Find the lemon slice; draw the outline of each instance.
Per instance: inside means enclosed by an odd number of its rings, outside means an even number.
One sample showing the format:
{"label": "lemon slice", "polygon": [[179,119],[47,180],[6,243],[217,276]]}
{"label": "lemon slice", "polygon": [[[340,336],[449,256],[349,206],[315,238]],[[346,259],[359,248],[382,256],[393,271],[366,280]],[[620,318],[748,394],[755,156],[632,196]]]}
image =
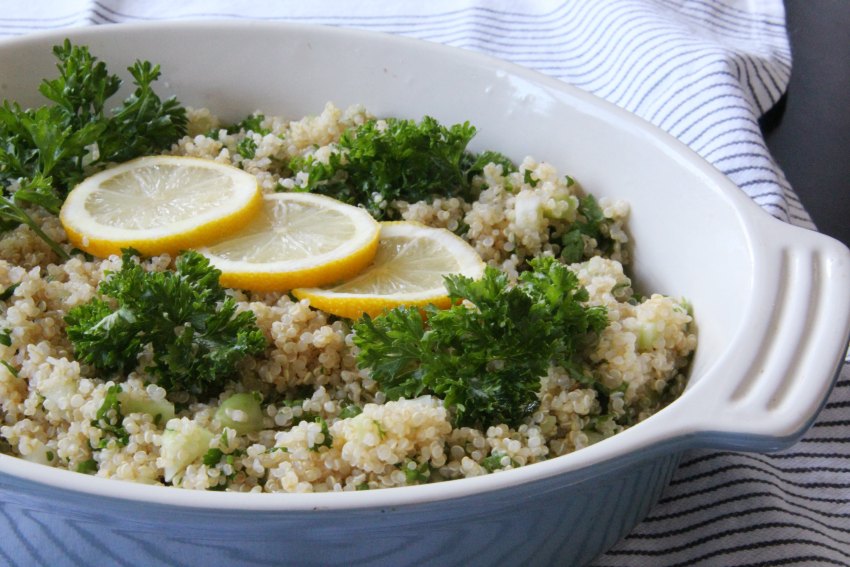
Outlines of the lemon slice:
{"label": "lemon slice", "polygon": [[443,280],[444,275],[459,274],[476,279],[483,275],[485,265],[475,250],[461,238],[445,229],[428,227],[414,222],[383,222],[381,226],[380,242],[374,262],[362,273],[352,279],[328,289],[295,289],[291,292],[300,299],[307,298],[313,307],[338,316],[354,319],[365,313],[375,316],[385,310],[402,305],[417,306],[433,304],[444,309],[451,305]]}
{"label": "lemon slice", "polygon": [[363,209],[317,194],[292,192],[264,195],[262,211],[250,224],[231,236],[199,251],[210,259],[211,263],[222,272],[220,279],[222,286],[259,291],[288,290],[296,287],[319,286],[353,277],[365,268],[373,259],[377,250],[380,225]]}
{"label": "lemon slice", "polygon": [[129,161],[93,175],[75,187],[68,195],[60,212],[60,220],[73,245],[95,256],[102,257],[120,253],[122,248],[133,247],[144,255],[173,254],[195,247],[241,227],[257,213],[262,203],[262,195],[255,176],[234,167],[203,159],[172,156],[150,156]]}

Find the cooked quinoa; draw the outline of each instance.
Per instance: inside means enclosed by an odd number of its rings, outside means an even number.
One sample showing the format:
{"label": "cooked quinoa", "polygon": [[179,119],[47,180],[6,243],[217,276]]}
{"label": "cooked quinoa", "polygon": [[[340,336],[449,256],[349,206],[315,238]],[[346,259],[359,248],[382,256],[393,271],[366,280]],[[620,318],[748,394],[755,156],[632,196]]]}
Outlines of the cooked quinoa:
{"label": "cooked quinoa", "polygon": [[[64,329],[67,311],[90,300],[107,272],[120,270],[121,258],[87,259],[80,253],[60,264],[54,252],[25,225],[0,238],[0,291],[7,290],[0,305],[0,330],[8,330],[9,344],[0,344],[0,450],[27,460],[104,477],[198,489],[301,492],[370,489],[463,478],[522,466],[569,453],[612,435],[656,412],[680,394],[697,340],[686,303],[663,295],[637,296],[622,265],[628,264],[628,238],[623,227],[630,210],[625,202],[604,198],[599,200],[610,245],[603,256],[593,238],[585,240],[585,261],[569,265],[590,294],[589,304],[606,306],[609,323],[585,357],[596,378],[613,393],[601,399],[597,389],[579,384],[563,368],[552,367],[542,381],[537,410],[518,426],[496,425],[481,429],[453,426],[451,412],[434,396],[387,401],[368,371],[357,367],[351,323],[328,315],[284,293],[252,293],[230,290],[240,309],[253,311],[269,345],[263,356],[243,360],[239,379],[214,399],[197,399],[185,393],[168,394],[139,369],[120,381],[123,397],[144,403],[171,402],[178,409],[175,417],[163,421],[141,412],[123,415],[126,444],[106,435],[95,418],[116,383],[77,361]],[[531,257],[559,254],[559,239],[575,222],[582,189],[547,163],[526,158],[515,173],[504,175],[500,166],[491,163],[475,181],[481,192],[475,203],[451,197],[416,203],[389,203],[403,218],[461,233],[486,262],[516,279]],[[343,131],[374,119],[362,106],[341,110],[329,103],[319,115],[293,121],[280,117],[263,118],[261,131],[229,131],[207,110],[190,110],[189,134],[172,147],[171,154],[194,156],[234,165],[256,175],[264,192],[296,189],[305,179],[287,176],[286,164],[294,157],[309,154],[326,161]],[[223,425],[217,413],[220,403],[238,392],[257,392],[262,398],[263,430],[243,434]],[[32,211],[46,233],[70,251],[70,246],[57,217]],[[146,270],[166,270],[174,259],[165,255],[144,260]],[[201,441],[192,449],[169,440],[190,437]],[[238,150],[250,137],[254,155]],[[244,418],[237,409],[229,415],[237,423]]]}

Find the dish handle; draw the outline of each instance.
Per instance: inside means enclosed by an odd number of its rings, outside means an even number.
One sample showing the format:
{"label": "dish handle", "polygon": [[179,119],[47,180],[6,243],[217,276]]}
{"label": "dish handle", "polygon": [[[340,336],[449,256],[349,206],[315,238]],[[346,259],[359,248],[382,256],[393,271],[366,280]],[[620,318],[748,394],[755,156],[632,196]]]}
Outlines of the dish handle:
{"label": "dish handle", "polygon": [[[693,395],[701,396],[700,411],[690,415],[677,416],[679,425],[687,423],[699,446],[760,452],[767,452],[786,448],[798,440],[812,424],[830,393],[845,357],[850,333],[850,250],[839,242],[824,235],[767,218],[759,222],[777,223],[761,234],[771,235],[770,241],[755,242],[756,273],[763,279],[754,281],[754,289],[759,291],[751,310],[742,316],[754,318],[743,327],[758,330],[752,335],[744,338],[695,385]],[[741,360],[746,360],[747,372],[740,373]]]}

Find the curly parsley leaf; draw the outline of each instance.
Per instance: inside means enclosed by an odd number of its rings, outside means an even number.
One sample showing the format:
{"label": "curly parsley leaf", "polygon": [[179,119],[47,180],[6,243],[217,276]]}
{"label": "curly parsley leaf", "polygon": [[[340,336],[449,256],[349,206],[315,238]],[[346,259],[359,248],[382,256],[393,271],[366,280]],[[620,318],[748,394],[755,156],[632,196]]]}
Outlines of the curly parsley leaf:
{"label": "curly parsley leaf", "polygon": [[120,162],[161,151],[185,134],[188,121],[186,111],[174,97],[163,100],[154,92],[152,85],[161,75],[160,66],[146,61],[136,61],[128,70],[133,78],[136,88],[113,113],[106,123],[105,131],[98,143],[100,155],[97,162]]}
{"label": "curly parsley leaf", "polygon": [[[460,197],[468,200],[473,197],[472,175],[484,166],[466,148],[476,133],[476,128],[467,122],[445,127],[432,117],[426,116],[418,123],[412,120],[391,118],[382,123],[371,121],[343,133],[338,144],[339,151],[331,153],[326,164],[312,156],[295,158],[289,163],[293,172],[306,172],[308,176],[304,190],[326,194],[348,203],[362,205],[376,218],[381,219],[393,216],[387,206],[394,200],[413,202],[430,199],[435,194]],[[490,161],[511,164],[507,158],[495,152],[482,153]]]}
{"label": "curly parsley leaf", "polygon": [[183,390],[198,395],[212,395],[221,391],[227,378],[233,375],[240,360],[246,356],[260,354],[266,348],[266,339],[255,323],[254,314],[249,311],[237,312],[235,302],[226,295],[218,280],[220,272],[211,266],[206,258],[196,252],[187,252],[177,258],[176,271],[148,272],[136,262],[132,251],[125,251],[121,270],[109,275],[99,286],[100,296],[71,310],[66,317],[66,332],[79,359],[105,372],[124,374],[137,366],[139,356],[149,348],[153,358],[146,370],[156,377],[158,384],[170,391]]}
{"label": "curly parsley leaf", "polygon": [[[371,369],[372,376],[389,399],[409,398],[428,393],[442,397],[447,407],[453,408],[457,424],[483,426],[501,423],[517,425],[537,408],[541,378],[552,363],[570,369],[579,369],[579,352],[608,324],[605,308],[584,306],[588,294],[578,283],[577,276],[551,257],[531,261],[533,270],[522,277],[518,285],[510,286],[505,274],[491,267],[487,268],[483,277],[475,280],[462,276],[447,276],[446,286],[455,305],[446,311],[429,306],[424,309],[400,307],[373,318],[365,316],[354,325],[359,367]],[[472,307],[457,303],[467,301]]]}
{"label": "curly parsley leaf", "polygon": [[53,53],[57,60],[58,77],[52,80],[44,80],[39,87],[39,92],[54,103],[62,110],[68,124],[77,128],[89,123],[98,121],[103,118],[107,99],[116,94],[122,83],[118,77],[109,73],[104,62],[97,60],[86,47],[73,45],[66,39],[62,45],[54,46]]}
{"label": "curly parsley leaf", "polygon": [[63,201],[56,193],[53,186],[51,177],[45,177],[40,173],[29,179],[22,179],[18,188],[15,192],[14,197],[15,202],[21,204],[27,204],[40,206],[52,214],[58,214]]}
{"label": "curly parsley leaf", "polygon": [[217,448],[210,448],[204,455],[202,459],[203,464],[209,467],[216,466],[221,460],[224,455],[224,453],[221,449]]}
{"label": "curly parsley leaf", "polygon": [[252,113],[236,124],[226,127],[227,132],[231,134],[239,133],[240,131],[249,132],[253,132],[258,134],[265,135],[271,132],[270,129],[262,127],[262,123],[265,119],[265,115],[261,113]]}
{"label": "curly parsley leaf", "polygon": [[462,167],[465,172],[466,178],[470,183],[475,175],[481,175],[485,166],[491,163],[501,166],[503,175],[507,175],[518,170],[517,166],[511,160],[501,153],[492,150],[488,150],[478,154],[466,153],[462,162]]}
{"label": "curly parsley leaf", "polygon": [[69,255],[39,228],[26,209],[37,205],[56,215],[68,191],[86,176],[86,171],[165,149],[186,132],[187,112],[173,97],[163,101],[153,91],[152,84],[160,75],[159,67],[147,62],[137,62],[129,68],[137,88],[118,108],[110,112],[106,107],[108,99],[117,93],[122,81],[107,71],[105,64],[92,55],[86,47],[73,45],[68,40],[54,48],[59,76],[42,82],[38,91],[53,104],[25,110],[16,103],[4,101],[0,110],[0,231],[10,230],[22,224],[30,226],[61,258]]}
{"label": "curly parsley leaf", "polygon": [[68,255],[63,248],[44,232],[39,223],[34,220],[27,211],[26,201],[28,202],[41,205],[50,211],[59,201],[51,189],[45,189],[45,183],[49,183],[49,179],[45,182],[41,176],[37,175],[33,180],[25,180],[18,191],[10,197],[0,194],[0,232],[10,230],[22,225],[26,225],[37,235],[61,258],[67,258]]}

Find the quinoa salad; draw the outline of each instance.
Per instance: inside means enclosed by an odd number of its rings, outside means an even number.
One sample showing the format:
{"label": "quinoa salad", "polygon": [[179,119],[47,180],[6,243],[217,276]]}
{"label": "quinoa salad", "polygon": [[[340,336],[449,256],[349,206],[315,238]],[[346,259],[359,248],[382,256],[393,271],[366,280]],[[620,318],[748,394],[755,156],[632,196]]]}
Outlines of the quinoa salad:
{"label": "quinoa salad", "polygon": [[[602,198],[599,202],[615,247],[605,257],[588,241],[590,259],[570,266],[590,295],[589,303],[606,306],[610,322],[586,357],[597,377],[614,392],[603,408],[596,389],[580,386],[565,370],[553,367],[542,380],[539,408],[518,428],[496,423],[484,429],[452,426],[449,412],[434,395],[388,401],[366,371],[357,368],[350,323],[331,317],[284,293],[252,294],[231,290],[240,308],[252,310],[270,345],[264,356],[247,359],[240,368],[241,378],[213,400],[195,399],[184,392],[170,400],[183,409],[165,423],[156,423],[149,413],[130,413],[122,417],[128,443],[107,442],[101,449],[104,432],[95,419],[113,383],[77,362],[62,329],[67,310],[91,298],[106,272],[120,269],[120,257],[92,261],[75,256],[63,263],[29,230],[21,227],[0,239],[0,288],[14,290],[2,303],[3,327],[11,329],[9,345],[0,345],[0,356],[17,370],[17,377],[8,366],[0,367],[3,451],[25,459],[72,470],[89,469],[97,476],[162,484],[170,455],[162,455],[165,430],[188,436],[209,431],[208,449],[218,449],[223,457],[213,464],[201,456],[167,479],[174,486],[198,489],[224,487],[236,491],[322,491],[388,487],[468,477],[520,466],[562,455],[614,434],[660,409],[683,390],[688,362],[697,342],[685,304],[657,294],[637,301],[622,265],[627,263],[626,203]],[[396,204],[403,218],[453,230],[466,224],[465,238],[486,261],[515,279],[522,264],[532,257],[560,252],[553,242],[575,219],[542,216],[537,223],[516,224],[516,203],[533,195],[556,209],[580,190],[547,164],[527,157],[507,178],[496,164],[486,166],[478,182],[483,188],[477,201],[468,204],[456,198]],[[170,152],[233,164],[257,176],[265,191],[296,188],[298,178],[282,178],[277,165],[303,153],[328,154],[343,131],[373,118],[360,106],[342,111],[329,103],[319,115],[292,121],[277,117],[262,118],[264,134],[242,130],[229,134],[207,110],[190,111],[189,133]],[[263,398],[263,430],[242,435],[215,418],[219,404],[237,392],[258,392]],[[136,370],[121,384],[125,397],[162,402],[167,392]],[[59,243],[66,241],[57,219],[44,216],[42,228]],[[144,260],[146,270],[164,270],[174,259],[166,255]],[[247,138],[257,149],[249,160],[237,151]],[[356,416],[344,417],[352,404],[363,409]]]}
{"label": "quinoa salad", "polygon": [[[265,492],[307,492],[376,489],[450,480],[494,473],[565,455],[613,435],[657,412],[682,393],[697,340],[689,305],[682,299],[636,293],[623,267],[629,264],[628,203],[604,197],[596,202],[598,238],[582,235],[579,261],[564,262],[564,236],[586,220],[579,205],[586,194],[577,182],[546,163],[527,156],[511,171],[496,161],[482,166],[471,179],[477,199],[438,196],[417,202],[374,200],[371,206],[393,213],[394,217],[452,231],[471,245],[486,264],[502,273],[510,286],[517,283],[533,258],[561,258],[586,292],[583,305],[604,308],[605,327],[578,346],[579,371],[554,364],[541,376],[527,413],[511,423],[459,423],[455,409],[433,391],[414,396],[388,396],[368,366],[359,363],[354,321],[324,313],[285,291],[260,293],[227,288],[238,312],[251,312],[266,342],[262,352],[241,359],[237,371],[214,396],[165,388],[146,369],[152,353],[141,354],[137,365],[120,375],[105,373],[79,360],[66,333],[68,313],[96,297],[100,283],[122,269],[122,257],[96,258],[74,251],[57,217],[35,207],[29,212],[37,227],[71,256],[65,260],[29,226],[23,224],[0,234],[0,428],[0,452],[49,466],[102,477],[192,489]],[[164,153],[228,163],[256,176],[264,193],[303,190],[310,177],[287,166],[296,158],[327,164],[345,133],[366,124],[387,125],[360,105],[342,109],[329,102],[318,114],[302,118],[255,115],[236,125],[225,125],[207,109],[188,109],[186,133]],[[166,254],[137,260],[145,272],[173,271],[175,258]]]}

